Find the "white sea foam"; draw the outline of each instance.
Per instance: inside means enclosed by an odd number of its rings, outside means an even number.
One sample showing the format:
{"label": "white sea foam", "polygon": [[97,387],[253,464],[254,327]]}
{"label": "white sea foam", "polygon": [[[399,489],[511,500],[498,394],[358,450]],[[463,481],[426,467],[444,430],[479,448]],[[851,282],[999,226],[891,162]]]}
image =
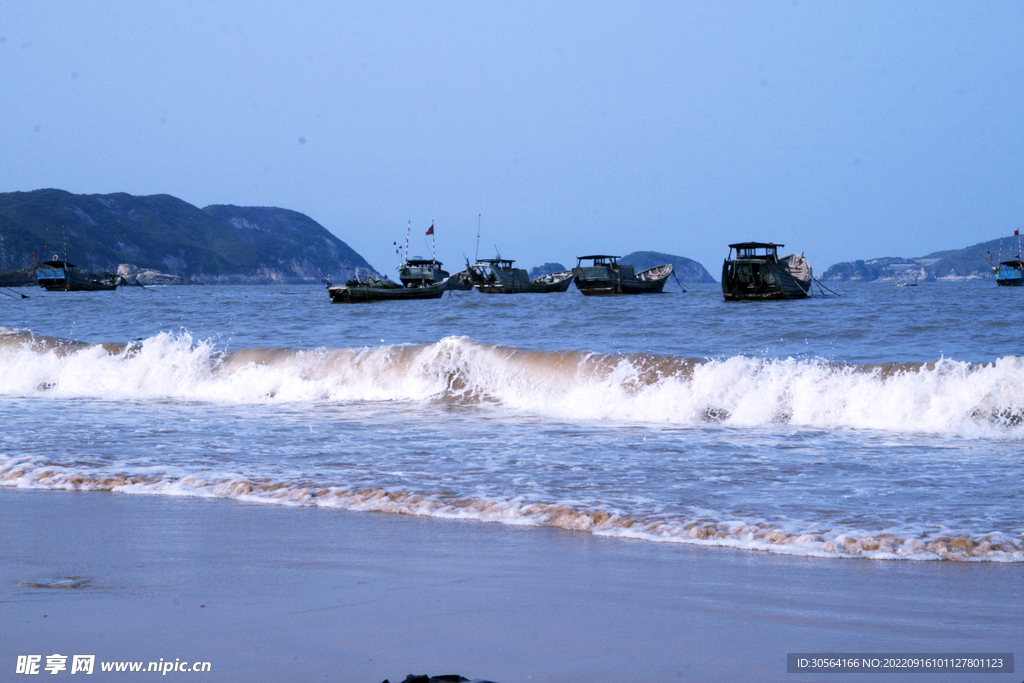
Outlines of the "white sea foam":
{"label": "white sea foam", "polygon": [[825,429],[869,429],[1020,438],[1024,433],[1024,359],[1010,356],[982,366],[944,359],[930,364],[855,366],[812,360],[770,360],[740,356],[708,361],[638,354],[616,355],[525,350],[481,344],[464,337],[447,338],[433,344],[353,349],[248,349],[226,352],[186,334],[160,334],[133,345],[88,345],[37,338],[24,331],[4,330],[0,335],[0,396],[88,397],[115,400],[177,399],[221,403],[426,400],[497,404],[506,410],[572,420],[607,420],[685,425],[713,422],[739,427],[783,425]]}
{"label": "white sea foam", "polygon": [[773,523],[764,521],[697,518],[646,518],[555,502],[530,502],[519,499],[454,498],[440,493],[431,495],[374,488],[353,488],[232,475],[135,473],[131,475],[93,472],[53,465],[34,458],[10,458],[0,455],[0,486],[31,489],[48,489],[231,499],[251,503],[318,507],[554,528],[610,536],[658,542],[718,546],[803,556],[892,560],[1000,562],[1024,562],[1024,536],[995,531],[965,532],[952,529],[889,529],[875,533],[848,527],[825,528],[812,522]]}

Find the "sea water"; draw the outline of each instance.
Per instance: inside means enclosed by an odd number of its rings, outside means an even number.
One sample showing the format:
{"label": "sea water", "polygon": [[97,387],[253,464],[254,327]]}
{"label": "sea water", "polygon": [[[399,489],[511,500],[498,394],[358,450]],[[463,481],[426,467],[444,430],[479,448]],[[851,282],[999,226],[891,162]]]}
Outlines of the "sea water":
{"label": "sea water", "polygon": [[0,485],[14,487],[237,499],[241,502],[345,509],[563,529],[661,543],[686,543],[811,556],[876,560],[1024,561],[1024,359],[1018,322],[1023,292],[984,280],[895,287],[888,283],[840,284],[837,296],[780,302],[724,302],[717,284],[654,295],[589,298],[578,293],[505,295],[453,292],[438,300],[332,306],[323,288],[308,286],[126,287],[113,292],[54,293],[23,289],[31,298],[0,299]]}

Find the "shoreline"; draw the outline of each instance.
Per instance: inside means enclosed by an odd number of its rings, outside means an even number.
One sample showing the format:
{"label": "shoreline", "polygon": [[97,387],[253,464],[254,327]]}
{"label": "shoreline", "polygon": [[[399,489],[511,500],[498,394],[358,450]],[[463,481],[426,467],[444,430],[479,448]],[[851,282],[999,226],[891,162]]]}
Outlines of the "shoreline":
{"label": "shoreline", "polygon": [[[565,531],[315,508],[296,508],[218,500],[104,493],[4,489],[0,491],[0,598],[5,616],[0,632],[0,671],[12,671],[18,654],[95,654],[98,661],[175,659],[212,662],[211,681],[285,680],[400,681],[409,673],[457,674],[504,683],[531,681],[785,680],[787,652],[1011,652],[1024,638],[1020,566],[986,563],[843,561],[617,539]],[[919,675],[860,674],[857,681],[922,680]],[[800,674],[794,681],[836,681],[835,674]],[[1017,675],[988,674],[985,681],[1019,680]],[[124,673],[95,673],[127,681]],[[195,676],[171,671],[170,679]]]}

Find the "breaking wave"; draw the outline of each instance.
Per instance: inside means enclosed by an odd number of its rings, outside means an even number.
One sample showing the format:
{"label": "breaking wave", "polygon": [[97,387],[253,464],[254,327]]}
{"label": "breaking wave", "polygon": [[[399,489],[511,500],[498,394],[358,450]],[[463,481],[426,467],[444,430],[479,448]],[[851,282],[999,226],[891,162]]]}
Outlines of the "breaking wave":
{"label": "breaking wave", "polygon": [[962,533],[942,528],[872,532],[852,527],[826,529],[807,522],[782,523],[751,520],[718,520],[633,516],[600,509],[584,509],[567,504],[451,497],[442,493],[429,495],[378,488],[355,488],[236,476],[145,474],[135,475],[90,473],[48,464],[34,458],[8,459],[0,455],[0,486],[20,488],[107,492],[232,499],[244,502],[343,509],[554,528],[647,541],[726,547],[803,556],[889,560],[934,560],[986,562],[1024,562],[1024,532]]}
{"label": "breaking wave", "polygon": [[395,401],[431,401],[452,404],[495,404],[508,411],[569,420],[605,420],[683,425],[715,423],[739,427],[779,425],[826,429],[868,429],[945,434],[1019,436],[1024,433],[1024,359],[1012,355],[984,365],[945,359],[926,364],[843,365],[820,360],[764,359],[741,356],[711,360],[637,354],[600,354],[577,351],[538,351],[482,344],[465,337],[451,337],[432,344],[307,350],[281,348],[219,349],[209,341],[196,341],[187,333],[158,335],[133,344],[89,344],[36,336],[26,331],[0,328],[0,395],[115,400],[180,400],[219,403]]}

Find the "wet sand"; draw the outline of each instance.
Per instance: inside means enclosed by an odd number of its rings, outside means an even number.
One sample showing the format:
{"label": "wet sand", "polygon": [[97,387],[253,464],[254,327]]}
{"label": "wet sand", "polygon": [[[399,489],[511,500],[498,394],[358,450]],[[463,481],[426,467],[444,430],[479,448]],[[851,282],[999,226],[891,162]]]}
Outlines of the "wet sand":
{"label": "wet sand", "polygon": [[[11,680],[20,654],[93,654],[101,661],[210,661],[211,674],[167,673],[165,680],[395,682],[409,673],[456,674],[504,683],[590,681],[839,681],[851,678],[840,674],[786,674],[787,652],[1013,652],[1024,657],[1024,565],[808,559],[726,549],[677,546],[596,537],[572,532],[387,515],[154,496],[0,489],[0,680]],[[855,681],[969,681],[970,675],[856,674]],[[101,673],[97,663],[96,680],[152,680],[155,674]],[[987,683],[1021,680],[1019,674],[980,676]]]}

